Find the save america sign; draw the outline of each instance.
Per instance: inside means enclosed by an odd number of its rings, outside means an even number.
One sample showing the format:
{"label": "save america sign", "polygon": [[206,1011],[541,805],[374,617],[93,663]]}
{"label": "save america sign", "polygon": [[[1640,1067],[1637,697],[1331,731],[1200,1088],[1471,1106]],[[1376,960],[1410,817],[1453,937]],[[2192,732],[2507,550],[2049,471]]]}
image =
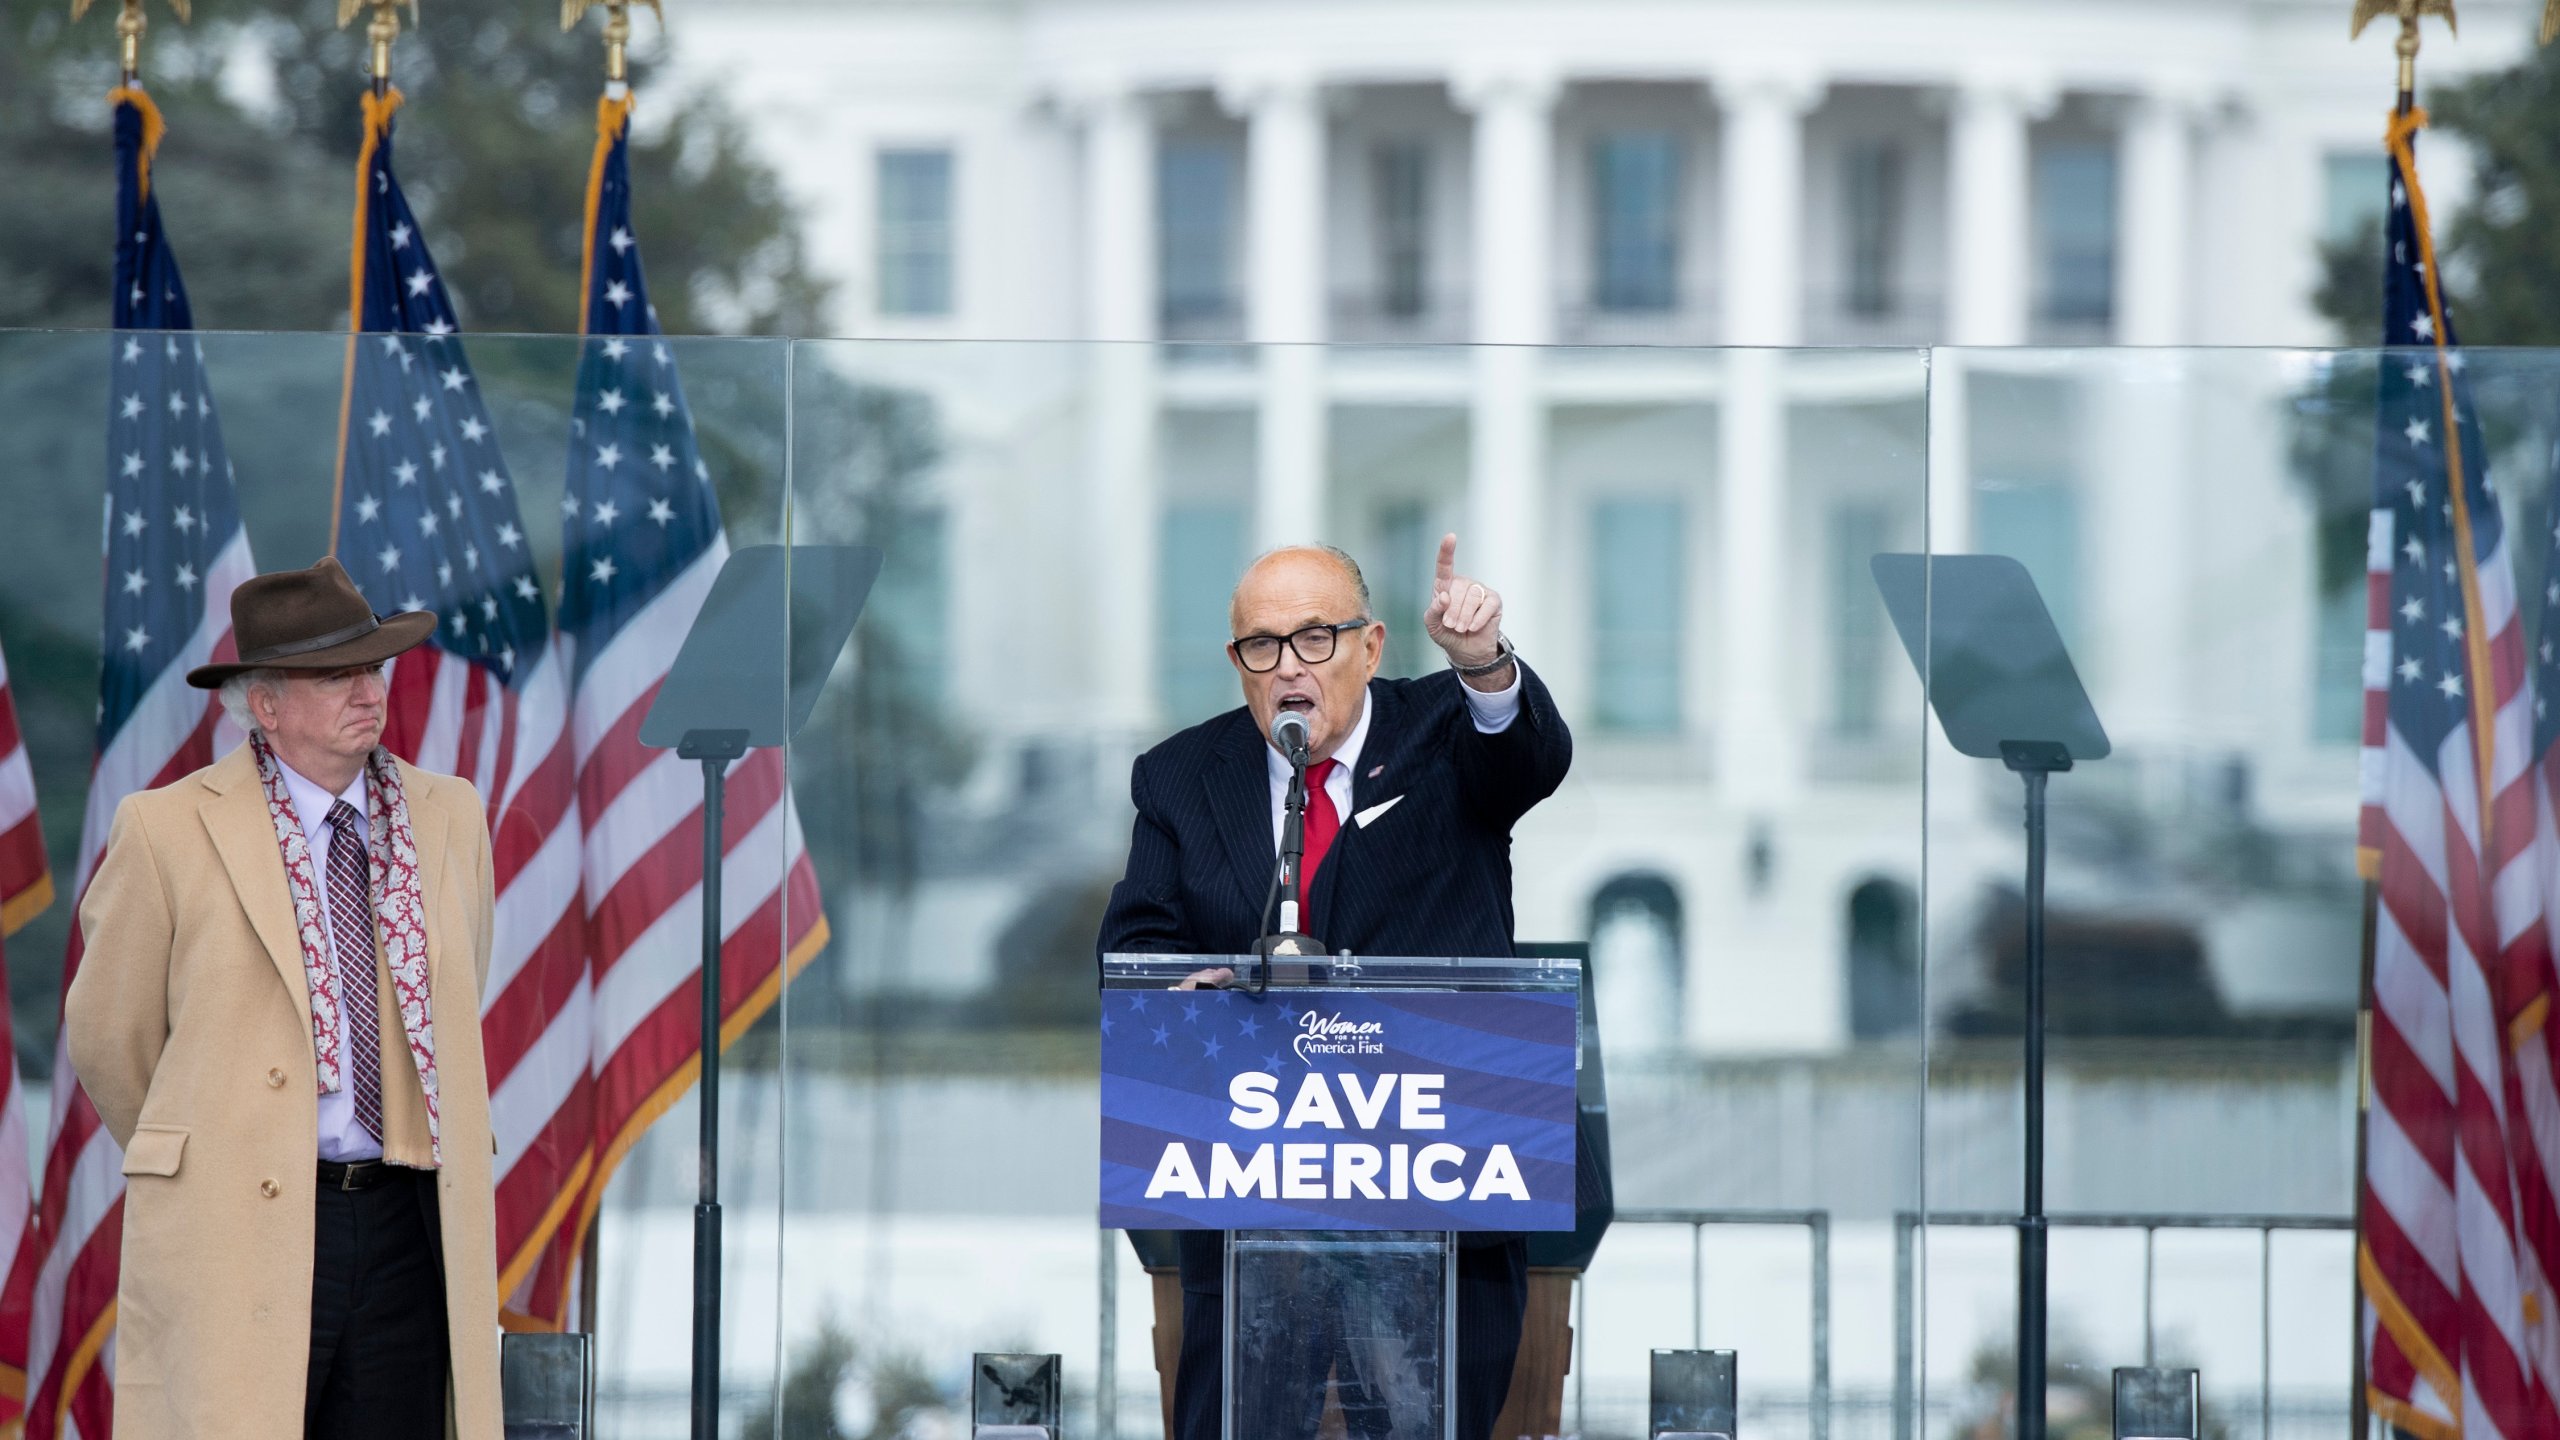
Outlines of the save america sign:
{"label": "save america sign", "polygon": [[1555,993],[1299,990],[1253,994],[1237,991],[1110,990],[1102,996],[1101,1226],[1134,1229],[1566,1230],[1574,1224],[1575,996]]}

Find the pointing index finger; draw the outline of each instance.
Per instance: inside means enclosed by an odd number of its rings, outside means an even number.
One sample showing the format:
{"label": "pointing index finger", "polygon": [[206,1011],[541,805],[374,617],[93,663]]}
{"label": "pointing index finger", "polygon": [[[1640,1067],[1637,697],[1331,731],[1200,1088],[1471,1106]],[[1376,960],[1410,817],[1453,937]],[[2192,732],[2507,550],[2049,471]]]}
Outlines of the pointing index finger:
{"label": "pointing index finger", "polygon": [[1444,534],[1439,547],[1436,570],[1436,585],[1444,590],[1454,578],[1454,560],[1457,544],[1457,536],[1453,532]]}

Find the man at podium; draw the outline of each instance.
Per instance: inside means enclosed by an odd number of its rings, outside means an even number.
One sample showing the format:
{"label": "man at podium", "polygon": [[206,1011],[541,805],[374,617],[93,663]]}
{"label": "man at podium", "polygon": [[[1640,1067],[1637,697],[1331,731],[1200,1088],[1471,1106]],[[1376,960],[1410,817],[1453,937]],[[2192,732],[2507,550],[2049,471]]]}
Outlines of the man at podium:
{"label": "man at podium", "polygon": [[[1232,594],[1230,654],[1246,703],[1170,737],[1136,760],[1130,785],[1137,814],[1124,878],[1114,888],[1098,940],[1100,953],[1243,954],[1276,925],[1262,903],[1277,861],[1291,764],[1269,738],[1277,716],[1294,710],[1309,727],[1300,930],[1359,955],[1508,956],[1514,952],[1510,844],[1512,826],[1560,785],[1571,763],[1571,737],[1544,684],[1516,656],[1501,630],[1502,598],[1488,585],[1455,573],[1456,535],[1443,537],[1423,626],[1452,668],[1416,680],[1377,679],[1385,638],[1357,562],[1330,545],[1270,551],[1249,567]],[[1486,1440],[1508,1388],[1526,1297],[1526,1243],[1517,1235],[1467,1235],[1459,1251],[1456,1431],[1461,1440]],[[1183,1333],[1174,1400],[1177,1440],[1215,1440],[1219,1436],[1222,1248],[1216,1232],[1182,1232]],[[1194,974],[1185,987],[1229,982],[1229,970]]]}

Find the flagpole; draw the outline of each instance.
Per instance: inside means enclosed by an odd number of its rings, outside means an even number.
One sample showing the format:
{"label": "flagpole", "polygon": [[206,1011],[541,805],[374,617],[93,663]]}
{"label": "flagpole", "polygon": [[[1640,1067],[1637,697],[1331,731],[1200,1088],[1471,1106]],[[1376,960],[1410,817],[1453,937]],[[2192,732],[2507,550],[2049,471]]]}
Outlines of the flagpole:
{"label": "flagpole", "polygon": [[[599,5],[608,13],[604,28],[606,98],[610,101],[628,94],[627,47],[631,32],[628,0],[562,0],[561,27],[564,33],[575,29],[589,9]],[[577,1263],[577,1316],[579,1327],[591,1337],[600,1337],[600,1233],[606,1218],[599,1203],[583,1239]],[[579,305],[579,335],[587,335],[587,289],[592,277],[596,196],[606,151],[606,139],[600,132],[595,162],[596,171],[590,178],[583,226]],[[659,8],[658,0],[640,0],[654,10]]]}
{"label": "flagpole", "polygon": [[[2372,1425],[2364,1318],[2365,1304],[2361,1263],[2366,1223],[2375,977],[2380,898],[2380,851],[2360,847],[2361,898],[2359,998],[2355,1034],[2355,1140],[2352,1221],[2358,1260],[2355,1300],[2350,1308],[2351,1356],[2350,1434],[2356,1440],[2368,1440]],[[2359,0],[2351,21],[2350,40],[2356,39],[2371,20],[2392,14],[2400,23],[2393,49],[2397,60],[2395,119],[2404,121],[2415,109],[2415,65],[2421,42],[2419,22],[2423,14],[2438,14],[2454,27],[2453,0]],[[2560,0],[2547,0],[2546,28],[2560,12]]]}

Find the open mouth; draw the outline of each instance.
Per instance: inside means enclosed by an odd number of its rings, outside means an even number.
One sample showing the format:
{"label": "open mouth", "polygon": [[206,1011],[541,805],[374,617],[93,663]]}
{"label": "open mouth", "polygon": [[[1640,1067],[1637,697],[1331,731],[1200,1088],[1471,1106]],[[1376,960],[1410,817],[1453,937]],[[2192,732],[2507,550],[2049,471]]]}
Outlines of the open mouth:
{"label": "open mouth", "polygon": [[1290,692],[1281,696],[1276,703],[1279,710],[1306,713],[1315,709],[1315,702],[1312,697],[1296,692]]}

